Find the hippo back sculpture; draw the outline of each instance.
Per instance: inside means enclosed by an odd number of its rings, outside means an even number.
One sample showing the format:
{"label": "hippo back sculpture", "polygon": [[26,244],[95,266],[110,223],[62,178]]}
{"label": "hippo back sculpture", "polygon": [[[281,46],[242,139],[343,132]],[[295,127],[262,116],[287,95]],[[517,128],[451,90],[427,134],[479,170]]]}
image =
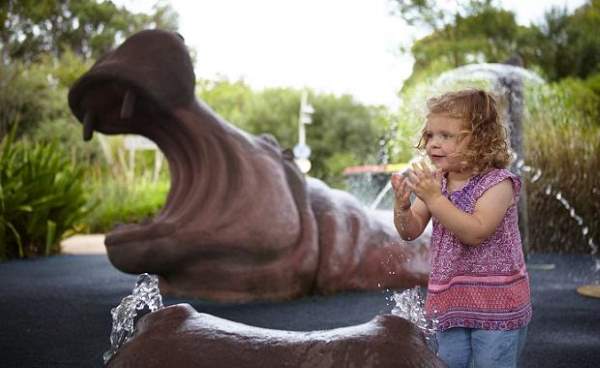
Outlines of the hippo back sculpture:
{"label": "hippo back sculpture", "polygon": [[423,241],[408,243],[400,239],[389,218],[386,222],[368,211],[349,193],[332,189],[317,179],[304,177],[295,164],[290,150],[283,150],[272,136],[248,134],[225,121],[194,96],[195,78],[192,63],[182,37],[175,33],[157,30],[146,30],[133,35],[120,46],[97,61],[70,89],[68,99],[72,112],[83,125],[84,140],[90,140],[95,130],[105,134],[140,134],[155,142],[167,158],[171,177],[171,187],[161,212],[147,223],[122,225],[107,235],[105,243],[110,261],[118,269],[132,274],[149,273],[160,275],[160,289],[169,294],[231,302],[289,299],[313,293],[331,294],[337,291],[408,287],[426,282],[429,270],[427,246]]}
{"label": "hippo back sculpture", "polygon": [[225,367],[248,368],[262,367],[331,368],[355,367],[366,368],[441,368],[446,366],[428,348],[422,333],[413,324],[398,316],[389,314],[377,316],[367,323],[330,330],[302,332],[275,330],[255,327],[196,312],[189,304],[176,304],[146,315],[138,321],[135,334],[108,363],[108,368],[142,367],[147,368],[177,367],[182,368],[195,367],[216,368]]}

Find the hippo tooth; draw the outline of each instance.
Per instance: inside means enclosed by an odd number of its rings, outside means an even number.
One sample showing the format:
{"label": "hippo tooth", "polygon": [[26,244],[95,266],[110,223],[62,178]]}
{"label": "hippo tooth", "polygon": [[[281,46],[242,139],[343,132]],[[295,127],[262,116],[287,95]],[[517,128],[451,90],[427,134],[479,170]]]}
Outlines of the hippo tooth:
{"label": "hippo tooth", "polygon": [[94,127],[94,118],[93,114],[89,111],[88,110],[85,114],[83,124],[84,122],[83,133],[83,137],[84,141],[88,141],[92,139],[93,135]]}
{"label": "hippo tooth", "polygon": [[129,90],[126,91],[121,109],[120,116],[121,119],[130,119],[133,114],[133,110],[135,102],[136,97],[133,91]]}

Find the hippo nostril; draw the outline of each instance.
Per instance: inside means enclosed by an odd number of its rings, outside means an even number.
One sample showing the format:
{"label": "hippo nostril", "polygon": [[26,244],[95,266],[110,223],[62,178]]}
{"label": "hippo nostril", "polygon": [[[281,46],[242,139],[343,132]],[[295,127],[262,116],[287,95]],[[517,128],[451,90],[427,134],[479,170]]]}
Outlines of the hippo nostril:
{"label": "hippo nostril", "polygon": [[92,112],[88,111],[85,114],[83,124],[84,122],[83,133],[83,137],[84,141],[88,141],[92,139],[93,135],[94,127],[94,116]]}
{"label": "hippo nostril", "polygon": [[133,115],[133,111],[136,98],[135,93],[131,90],[127,90],[124,97],[123,102],[121,109],[120,116],[121,119],[129,119]]}

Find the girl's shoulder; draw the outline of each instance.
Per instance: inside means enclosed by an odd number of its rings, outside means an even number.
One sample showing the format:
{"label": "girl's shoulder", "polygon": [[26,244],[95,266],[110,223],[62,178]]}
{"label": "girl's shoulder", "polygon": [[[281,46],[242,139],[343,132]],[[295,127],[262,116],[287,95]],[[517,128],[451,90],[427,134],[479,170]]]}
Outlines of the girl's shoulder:
{"label": "girl's shoulder", "polygon": [[473,189],[473,194],[475,198],[479,197],[486,191],[490,188],[494,186],[507,179],[509,179],[513,186],[513,190],[516,197],[519,194],[521,186],[521,180],[519,176],[513,173],[507,169],[502,169],[494,168],[479,175],[477,182]]}

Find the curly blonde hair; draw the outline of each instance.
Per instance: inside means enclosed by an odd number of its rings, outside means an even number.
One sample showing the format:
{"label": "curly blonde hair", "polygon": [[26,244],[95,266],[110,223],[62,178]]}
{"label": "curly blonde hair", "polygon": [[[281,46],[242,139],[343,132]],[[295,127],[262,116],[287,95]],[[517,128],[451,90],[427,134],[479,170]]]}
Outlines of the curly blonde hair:
{"label": "curly blonde hair", "polygon": [[[428,117],[435,114],[447,115],[452,118],[463,120],[465,124],[465,129],[462,133],[462,138],[470,135],[471,139],[467,146],[461,153],[460,159],[467,167],[472,168],[475,173],[482,173],[494,168],[506,168],[511,162],[511,152],[507,137],[507,129],[502,123],[497,107],[496,99],[488,92],[478,89],[468,89],[446,93],[440,96],[431,98],[427,101]],[[417,147],[420,151],[424,149],[428,141],[424,127]]]}

